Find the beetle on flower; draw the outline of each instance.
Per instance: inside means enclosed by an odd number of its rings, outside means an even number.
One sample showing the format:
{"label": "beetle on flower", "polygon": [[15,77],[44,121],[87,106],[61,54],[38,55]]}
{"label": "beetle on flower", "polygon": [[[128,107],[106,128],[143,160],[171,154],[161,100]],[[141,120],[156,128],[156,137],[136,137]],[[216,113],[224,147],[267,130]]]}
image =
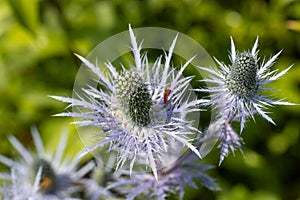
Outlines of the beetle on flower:
{"label": "beetle on flower", "polygon": [[82,178],[89,172],[90,172],[95,165],[93,161],[88,162],[88,163],[80,168],[78,165],[81,159],[77,156],[70,160],[66,159],[62,159],[67,142],[67,135],[63,132],[55,154],[51,153],[45,151],[41,138],[36,128],[32,128],[32,135],[37,152],[33,153],[25,148],[14,136],[9,136],[9,141],[21,156],[20,160],[16,160],[0,155],[0,162],[9,167],[10,167],[10,173],[1,173],[0,178],[7,182],[0,190],[4,197],[4,200],[22,200],[26,199],[37,200],[43,199],[52,200],[60,199],[65,200],[78,199],[79,192],[81,192],[87,188],[85,184],[89,180]]}
{"label": "beetle on flower", "polygon": [[193,59],[188,60],[177,72],[172,68],[171,60],[177,37],[177,35],[173,41],[168,53],[164,53],[164,64],[162,56],[158,57],[152,67],[148,62],[147,54],[141,54],[141,45],[138,45],[136,38],[130,26],[129,30],[134,60],[134,64],[130,65],[130,70],[123,67],[119,73],[110,62],[105,63],[108,71],[105,75],[100,69],[81,56],[77,55],[80,60],[99,78],[98,82],[102,89],[90,87],[84,90],[85,100],[81,95],[74,98],[59,97],[55,96],[53,98],[69,103],[72,107],[82,108],[83,112],[67,112],[57,115],[62,116],[78,117],[82,119],[75,123],[85,126],[95,126],[101,130],[96,136],[97,140],[94,145],[84,148],[83,155],[105,146],[109,145],[108,152],[117,152],[116,169],[120,169],[127,164],[131,173],[135,164],[142,164],[151,169],[156,179],[158,169],[163,168],[163,157],[169,152],[172,141],[187,147],[197,155],[201,157],[197,149],[191,144],[192,136],[199,133],[199,132],[186,117],[190,112],[199,112],[198,105],[205,101],[194,99],[183,99],[187,93],[189,84],[193,77],[183,77],[183,72]]}

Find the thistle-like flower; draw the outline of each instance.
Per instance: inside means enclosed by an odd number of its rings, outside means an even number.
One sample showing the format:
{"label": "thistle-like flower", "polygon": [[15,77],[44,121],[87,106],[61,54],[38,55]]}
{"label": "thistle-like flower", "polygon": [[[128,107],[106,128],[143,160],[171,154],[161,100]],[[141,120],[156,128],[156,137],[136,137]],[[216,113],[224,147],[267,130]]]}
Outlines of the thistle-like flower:
{"label": "thistle-like flower", "polygon": [[67,135],[63,133],[55,154],[51,153],[46,153],[40,136],[36,128],[32,128],[32,135],[37,152],[33,153],[25,148],[15,137],[11,136],[9,137],[9,141],[20,155],[22,160],[14,160],[4,156],[0,155],[0,162],[9,167],[10,167],[10,173],[1,173],[0,178],[7,182],[0,190],[5,200],[26,200],[24,199],[38,200],[43,199],[52,200],[65,199],[63,200],[78,199],[78,192],[85,190],[85,180],[82,178],[96,165],[91,161],[81,168],[78,167],[80,160],[78,156],[70,160],[66,159],[62,160],[67,141]]}
{"label": "thistle-like flower", "polygon": [[105,63],[107,70],[104,74],[97,65],[95,66],[86,59],[78,55],[78,57],[98,78],[97,83],[99,88],[90,87],[87,89],[83,89],[84,96],[78,95],[76,98],[52,97],[61,101],[69,103],[79,111],[62,113],[58,116],[70,116],[82,119],[76,123],[83,126],[93,126],[99,128],[100,132],[95,136],[96,140],[95,144],[84,149],[83,155],[100,148],[108,147],[108,152],[117,152],[115,164],[116,169],[124,169],[128,166],[130,173],[135,165],[150,167],[157,179],[157,170],[163,167],[164,163],[163,159],[168,153],[172,153],[169,148],[170,144],[175,142],[178,143],[177,149],[186,146],[200,157],[200,155],[196,148],[190,143],[191,135],[199,132],[186,117],[190,113],[199,111],[197,105],[204,101],[195,99],[184,99],[187,94],[187,90],[192,77],[182,77],[183,72],[192,60],[192,58],[181,67],[177,73],[172,67],[171,60],[177,37],[174,40],[169,50],[169,54],[165,53],[164,62],[162,56],[158,57],[152,67],[149,62],[146,54],[141,54],[141,45],[137,44],[136,38],[130,26],[129,30],[133,54],[135,63],[130,65],[130,70],[123,67],[121,71],[116,71],[116,68],[109,62]]}
{"label": "thistle-like flower", "polygon": [[220,190],[219,185],[214,181],[216,180],[212,178],[204,172],[214,167],[208,165],[204,165],[196,161],[196,156],[191,156],[182,160],[180,158],[174,165],[164,169],[160,175],[159,180],[156,180],[154,176],[148,173],[137,173],[130,176],[128,174],[124,174],[120,176],[117,181],[109,185],[107,189],[113,189],[117,191],[121,194],[125,196],[127,200],[132,200],[142,196],[142,199],[150,199],[165,200],[168,196],[173,195],[178,195],[179,199],[183,199],[185,190],[185,188],[189,186],[191,187],[198,188],[196,181],[199,181],[200,184],[209,189],[215,191]]}
{"label": "thistle-like flower", "polygon": [[258,49],[258,38],[257,38],[251,51],[237,52],[232,37],[231,40],[231,51],[230,58],[231,62],[230,67],[215,59],[221,69],[213,69],[205,67],[200,67],[200,69],[206,71],[211,74],[211,77],[203,80],[205,82],[212,84],[206,88],[197,89],[197,91],[205,92],[209,92],[211,99],[206,105],[210,105],[217,111],[217,119],[209,127],[206,134],[206,139],[215,138],[222,140],[219,146],[221,149],[220,164],[231,148],[234,153],[234,147],[238,147],[241,151],[241,146],[242,140],[230,125],[232,121],[240,121],[240,134],[244,127],[246,120],[250,117],[254,120],[254,114],[258,113],[260,115],[268,121],[275,124],[271,117],[268,114],[267,108],[276,105],[294,105],[291,103],[280,100],[275,100],[268,97],[264,94],[264,91],[272,89],[265,86],[265,85],[278,79],[285,74],[293,66],[291,66],[279,73],[275,70],[270,69],[282,51],[280,51],[266,62],[264,61],[259,65]]}

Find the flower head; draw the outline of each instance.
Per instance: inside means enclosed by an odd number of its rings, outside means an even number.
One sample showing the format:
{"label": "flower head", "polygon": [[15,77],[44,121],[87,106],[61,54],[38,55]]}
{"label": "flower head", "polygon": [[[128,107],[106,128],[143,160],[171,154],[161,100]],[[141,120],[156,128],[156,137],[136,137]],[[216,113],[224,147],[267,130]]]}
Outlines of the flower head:
{"label": "flower head", "polygon": [[169,148],[170,144],[176,142],[181,151],[184,145],[201,157],[196,148],[190,143],[191,135],[199,132],[186,117],[189,113],[200,110],[196,106],[203,101],[189,98],[186,99],[188,87],[192,77],[182,77],[184,69],[188,66],[192,59],[188,60],[177,72],[172,68],[171,60],[177,37],[173,41],[168,54],[164,54],[164,63],[161,55],[152,66],[148,61],[147,54],[141,54],[141,45],[137,44],[136,38],[130,26],[129,28],[130,37],[132,46],[131,48],[134,58],[134,64],[130,64],[129,70],[122,66],[122,71],[116,71],[116,68],[109,62],[105,63],[107,69],[107,73],[102,72],[97,65],[95,66],[86,59],[78,55],[79,59],[93,72],[97,75],[100,89],[91,86],[87,89],[83,89],[84,93],[84,97],[79,95],[75,98],[53,97],[69,104],[81,111],[78,111],[59,114],[59,116],[69,116],[82,118],[76,123],[83,126],[96,126],[100,131],[96,136],[96,141],[94,145],[88,147],[84,150],[83,154],[108,146],[108,152],[117,152],[117,158],[115,163],[116,169],[125,168],[126,164],[131,172],[135,164],[143,165],[151,169],[157,179],[157,169],[161,168],[164,164],[163,157],[169,153],[172,153]]}
{"label": "flower head", "polygon": [[63,133],[55,154],[45,152],[40,136],[37,130],[33,127],[32,134],[37,153],[32,153],[28,150],[14,137],[10,135],[9,140],[13,146],[18,152],[22,159],[20,160],[14,160],[1,155],[0,156],[0,162],[11,168],[11,173],[3,173],[3,179],[9,182],[11,182],[0,189],[6,199],[20,200],[29,199],[36,200],[45,199],[50,200],[63,199],[67,200],[76,197],[77,193],[84,189],[84,185],[83,176],[89,172],[94,167],[94,163],[90,162],[81,168],[78,167],[80,160],[77,156],[71,160],[66,159],[62,160],[62,158],[65,148],[67,139],[67,135]]}
{"label": "flower head", "polygon": [[257,72],[257,62],[255,57],[250,53],[246,51],[236,55],[236,58],[232,64],[230,73],[227,75],[226,80],[226,84],[228,88],[228,89],[231,93],[245,98],[253,96],[257,91],[258,87]]}
{"label": "flower head", "polygon": [[205,82],[212,84],[206,88],[197,89],[196,91],[209,92],[211,99],[206,105],[211,105],[216,111],[218,113],[215,122],[209,127],[206,135],[210,135],[209,138],[216,138],[215,133],[221,141],[220,145],[221,151],[221,162],[228,153],[230,148],[234,152],[234,146],[238,147],[241,151],[241,146],[242,140],[235,132],[230,125],[232,121],[240,121],[240,133],[243,130],[246,120],[250,117],[254,119],[254,115],[257,113],[270,122],[275,124],[271,117],[268,114],[267,108],[276,105],[292,105],[294,104],[280,100],[275,100],[265,95],[263,91],[270,90],[266,85],[278,79],[286,73],[293,66],[291,66],[279,73],[275,70],[270,69],[282,51],[280,51],[266,62],[259,63],[258,50],[258,38],[257,38],[251,51],[237,52],[232,37],[231,40],[231,53],[230,57],[231,63],[229,66],[215,59],[221,69],[212,69],[204,67],[200,67],[201,70],[205,70],[211,74],[211,77],[203,80]]}
{"label": "flower head", "polygon": [[151,107],[152,103],[151,97],[148,89],[141,76],[136,72],[126,71],[122,73],[124,74],[120,74],[115,82],[116,96],[119,102],[120,107],[124,114],[130,119],[132,123],[138,126],[144,127],[151,123],[150,112]]}

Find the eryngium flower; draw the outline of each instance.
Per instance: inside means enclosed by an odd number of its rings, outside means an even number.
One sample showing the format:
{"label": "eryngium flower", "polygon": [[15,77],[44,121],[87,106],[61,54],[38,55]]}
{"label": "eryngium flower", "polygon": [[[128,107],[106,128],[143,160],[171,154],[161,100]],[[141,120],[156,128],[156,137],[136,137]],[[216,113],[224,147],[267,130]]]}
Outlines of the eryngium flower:
{"label": "eryngium flower", "polygon": [[189,158],[185,158],[185,160],[180,160],[180,163],[175,163],[175,165],[165,169],[161,171],[161,172],[157,181],[154,176],[148,173],[136,173],[131,175],[124,174],[113,183],[108,186],[108,189],[113,189],[121,194],[126,196],[126,200],[140,199],[151,199],[164,200],[173,195],[177,196],[182,200],[184,196],[185,188],[188,187],[198,188],[197,183],[198,181],[203,186],[211,190],[216,191],[220,189],[219,185],[214,181],[216,180],[212,178],[205,172],[210,169],[214,166],[204,165],[196,161],[195,157],[190,156]]}
{"label": "eryngium flower", "polygon": [[5,200],[23,200],[28,199],[35,200],[39,200],[43,199],[52,200],[65,199],[63,200],[77,199],[78,192],[83,191],[86,187],[84,184],[86,180],[82,179],[94,166],[94,162],[90,162],[81,168],[78,167],[80,160],[78,156],[71,160],[67,159],[62,159],[67,142],[67,135],[63,133],[57,148],[55,154],[45,152],[43,144],[39,134],[37,130],[33,127],[32,134],[37,153],[33,153],[25,148],[15,137],[11,136],[9,137],[9,141],[20,155],[22,160],[14,160],[4,156],[0,155],[0,162],[9,167],[10,167],[10,173],[1,173],[0,178],[7,182],[0,191],[3,195]]}
{"label": "eryngium flower", "polygon": [[257,113],[270,122],[275,124],[271,117],[268,114],[267,108],[276,105],[294,105],[291,103],[280,100],[275,100],[265,95],[263,91],[270,90],[266,85],[278,79],[286,73],[293,66],[291,66],[279,73],[278,70],[272,70],[270,69],[280,54],[281,51],[274,55],[267,62],[263,61],[260,65],[258,54],[258,38],[257,38],[251,51],[244,51],[240,53],[236,50],[232,37],[231,39],[231,51],[230,58],[231,62],[230,67],[215,59],[221,69],[213,69],[205,67],[200,67],[200,69],[206,71],[211,74],[211,77],[200,81],[202,81],[212,84],[205,88],[197,89],[197,91],[205,92],[209,92],[211,99],[206,105],[211,105],[215,110],[218,113],[215,121],[209,128],[206,134],[211,138],[217,138],[221,140],[219,147],[221,148],[221,162],[228,153],[230,148],[234,152],[234,146],[238,147],[241,150],[242,139],[235,132],[230,125],[232,121],[240,121],[240,133],[243,130],[246,120],[250,117],[254,119],[254,114]]}
{"label": "eryngium flower", "polygon": [[170,143],[178,142],[182,146],[186,146],[194,152],[200,157],[200,155],[196,148],[190,143],[191,138],[189,136],[199,132],[185,117],[190,113],[199,111],[197,105],[204,101],[195,99],[190,100],[184,99],[190,82],[193,77],[182,77],[184,69],[188,66],[192,59],[188,60],[176,73],[172,67],[171,60],[177,36],[173,41],[169,50],[165,55],[164,64],[162,56],[158,57],[152,67],[148,62],[147,54],[141,55],[141,45],[137,44],[136,38],[130,26],[129,28],[130,36],[133,54],[135,63],[131,65],[129,70],[122,67],[121,71],[117,72],[115,67],[109,62],[105,63],[108,70],[105,74],[96,66],[91,63],[86,59],[78,55],[78,57],[99,79],[97,83],[101,89],[90,87],[87,89],[83,89],[84,96],[79,96],[75,98],[53,97],[64,102],[71,103],[69,105],[84,111],[61,113],[59,116],[70,116],[82,119],[76,123],[83,126],[92,126],[97,127],[101,130],[96,136],[97,142],[84,150],[83,154],[85,154],[108,145],[109,145],[109,151],[117,152],[116,169],[121,169],[126,162],[131,172],[136,163],[141,164],[152,169],[153,173],[157,178],[157,169],[162,167],[162,158],[169,150]]}

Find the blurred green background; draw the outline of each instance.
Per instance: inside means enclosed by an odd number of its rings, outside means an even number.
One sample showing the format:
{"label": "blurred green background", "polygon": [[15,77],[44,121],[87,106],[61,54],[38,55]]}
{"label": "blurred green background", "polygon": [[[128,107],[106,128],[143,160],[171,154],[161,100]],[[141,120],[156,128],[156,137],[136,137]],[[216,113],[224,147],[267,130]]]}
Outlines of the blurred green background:
{"label": "blurred green background", "polygon": [[[300,103],[300,1],[292,0],[262,0],[242,1],[236,0],[222,1],[186,0],[182,1],[168,0],[148,0],[144,1],[132,0],[110,0],[104,1],[86,0],[0,0],[0,154],[10,155],[14,153],[7,139],[7,134],[14,134],[26,145],[31,145],[30,126],[36,125],[42,134],[46,147],[54,149],[54,142],[58,139],[62,129],[67,126],[72,135],[69,149],[76,149],[80,144],[74,127],[67,124],[73,119],[59,118],[50,116],[62,111],[66,105],[49,98],[48,95],[56,95],[71,96],[76,73],[81,63],[74,57],[73,52],[85,56],[99,43],[113,35],[128,29],[129,22],[133,28],[151,26],[169,28],[184,33],[197,41],[212,55],[228,64],[229,37],[232,35],[239,50],[251,48],[257,35],[260,37],[260,56],[268,58],[284,48],[284,50],[275,67],[281,70],[294,63],[294,67],[272,86],[282,89],[275,92],[276,98],[287,98],[290,102]],[[286,107],[274,107],[271,114],[278,126],[272,125],[260,117],[256,117],[256,122],[249,122],[243,135],[244,141],[244,157],[238,152],[233,156],[228,157],[221,166],[210,172],[212,176],[216,177],[222,188],[221,192],[213,192],[201,187],[197,190],[188,188],[185,199],[216,199],[220,200],[241,199],[273,200],[278,199],[300,199],[300,142],[299,138],[300,116],[300,106]],[[209,164],[218,165],[218,150],[214,150],[203,161]]]}

